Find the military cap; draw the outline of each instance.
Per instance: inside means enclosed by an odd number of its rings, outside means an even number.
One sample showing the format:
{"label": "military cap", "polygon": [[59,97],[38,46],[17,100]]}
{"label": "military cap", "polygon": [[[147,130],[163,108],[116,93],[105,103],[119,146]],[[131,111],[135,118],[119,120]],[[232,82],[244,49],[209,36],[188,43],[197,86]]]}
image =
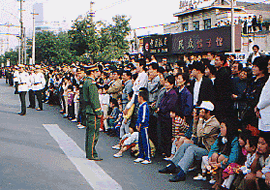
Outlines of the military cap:
{"label": "military cap", "polygon": [[22,68],[26,66],[22,64],[20,64],[19,63],[18,67]]}

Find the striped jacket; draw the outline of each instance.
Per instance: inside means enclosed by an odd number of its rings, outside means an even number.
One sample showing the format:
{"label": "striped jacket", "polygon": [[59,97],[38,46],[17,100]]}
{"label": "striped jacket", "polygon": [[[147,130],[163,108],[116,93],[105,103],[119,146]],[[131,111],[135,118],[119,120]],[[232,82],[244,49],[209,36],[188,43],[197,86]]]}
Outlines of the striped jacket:
{"label": "striped jacket", "polygon": [[149,125],[149,107],[147,103],[148,102],[145,102],[139,106],[138,114],[138,118],[136,124],[136,126],[139,126],[141,123],[141,129],[144,128],[148,127]]}

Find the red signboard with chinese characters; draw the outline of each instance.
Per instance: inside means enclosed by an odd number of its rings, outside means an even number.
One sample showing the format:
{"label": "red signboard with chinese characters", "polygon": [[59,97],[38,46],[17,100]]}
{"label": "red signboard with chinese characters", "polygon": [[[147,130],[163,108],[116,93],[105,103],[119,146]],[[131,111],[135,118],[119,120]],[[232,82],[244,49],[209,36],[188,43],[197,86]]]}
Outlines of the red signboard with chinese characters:
{"label": "red signboard with chinese characters", "polygon": [[[200,31],[193,31],[180,33],[176,34],[172,34],[172,52],[170,52],[174,54],[193,53],[214,52],[230,52],[231,50],[231,27],[227,26],[228,27],[224,27],[211,29]],[[240,50],[241,44],[236,44],[236,50]],[[241,32],[240,35],[236,35],[236,39],[240,38],[241,40]],[[236,31],[240,30],[239,29],[239,27],[236,27]],[[237,31],[235,34],[239,34]],[[236,42],[239,43],[238,39]]]}

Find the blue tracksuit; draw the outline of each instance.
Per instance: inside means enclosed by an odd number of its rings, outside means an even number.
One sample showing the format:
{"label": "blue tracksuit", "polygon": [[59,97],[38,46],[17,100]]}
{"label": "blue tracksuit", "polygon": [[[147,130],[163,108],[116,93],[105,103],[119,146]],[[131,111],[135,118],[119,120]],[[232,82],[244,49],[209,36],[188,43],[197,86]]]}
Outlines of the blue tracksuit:
{"label": "blue tracksuit", "polygon": [[143,158],[150,161],[150,156],[151,152],[149,140],[148,133],[149,119],[150,111],[149,113],[149,108],[147,102],[145,102],[139,106],[138,114],[138,118],[136,124],[136,126],[139,126],[141,123],[141,128],[139,134],[139,154],[138,158]]}

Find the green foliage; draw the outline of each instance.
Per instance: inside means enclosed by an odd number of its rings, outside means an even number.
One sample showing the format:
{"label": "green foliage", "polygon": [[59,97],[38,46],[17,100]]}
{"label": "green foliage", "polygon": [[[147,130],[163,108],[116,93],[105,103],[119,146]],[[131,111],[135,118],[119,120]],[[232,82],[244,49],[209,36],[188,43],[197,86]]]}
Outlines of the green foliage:
{"label": "green foliage", "polygon": [[[36,33],[36,62],[42,62],[40,61],[51,63],[53,62],[57,64],[65,63],[69,63],[77,61],[83,61],[87,62],[92,61],[108,61],[115,60],[121,56],[123,56],[125,52],[127,52],[129,47],[126,38],[131,30],[129,24],[130,19],[125,16],[116,15],[118,16],[113,17],[113,23],[108,25],[105,23],[100,21],[96,22],[92,21],[91,17],[82,18],[76,19],[73,24],[72,29],[65,33],[64,32],[57,34],[55,34],[52,32],[45,31]],[[27,50],[29,57],[32,57],[32,50],[31,48]],[[27,44],[30,45],[33,41],[28,40]]]}
{"label": "green foliage", "polygon": [[6,64],[8,58],[10,60],[10,64],[12,65],[16,65],[18,62],[18,50],[14,50],[12,49],[8,52],[4,52],[6,53],[2,56],[1,60],[2,59],[0,62],[2,62]]}
{"label": "green foliage", "polygon": [[[62,32],[56,35],[52,32],[44,31],[36,34],[36,62],[42,62],[40,61],[59,64],[60,63],[70,63],[72,60],[73,55],[71,50],[70,49],[71,40],[70,39],[68,33],[66,33]],[[32,49],[29,49],[29,57],[32,57]]]}

